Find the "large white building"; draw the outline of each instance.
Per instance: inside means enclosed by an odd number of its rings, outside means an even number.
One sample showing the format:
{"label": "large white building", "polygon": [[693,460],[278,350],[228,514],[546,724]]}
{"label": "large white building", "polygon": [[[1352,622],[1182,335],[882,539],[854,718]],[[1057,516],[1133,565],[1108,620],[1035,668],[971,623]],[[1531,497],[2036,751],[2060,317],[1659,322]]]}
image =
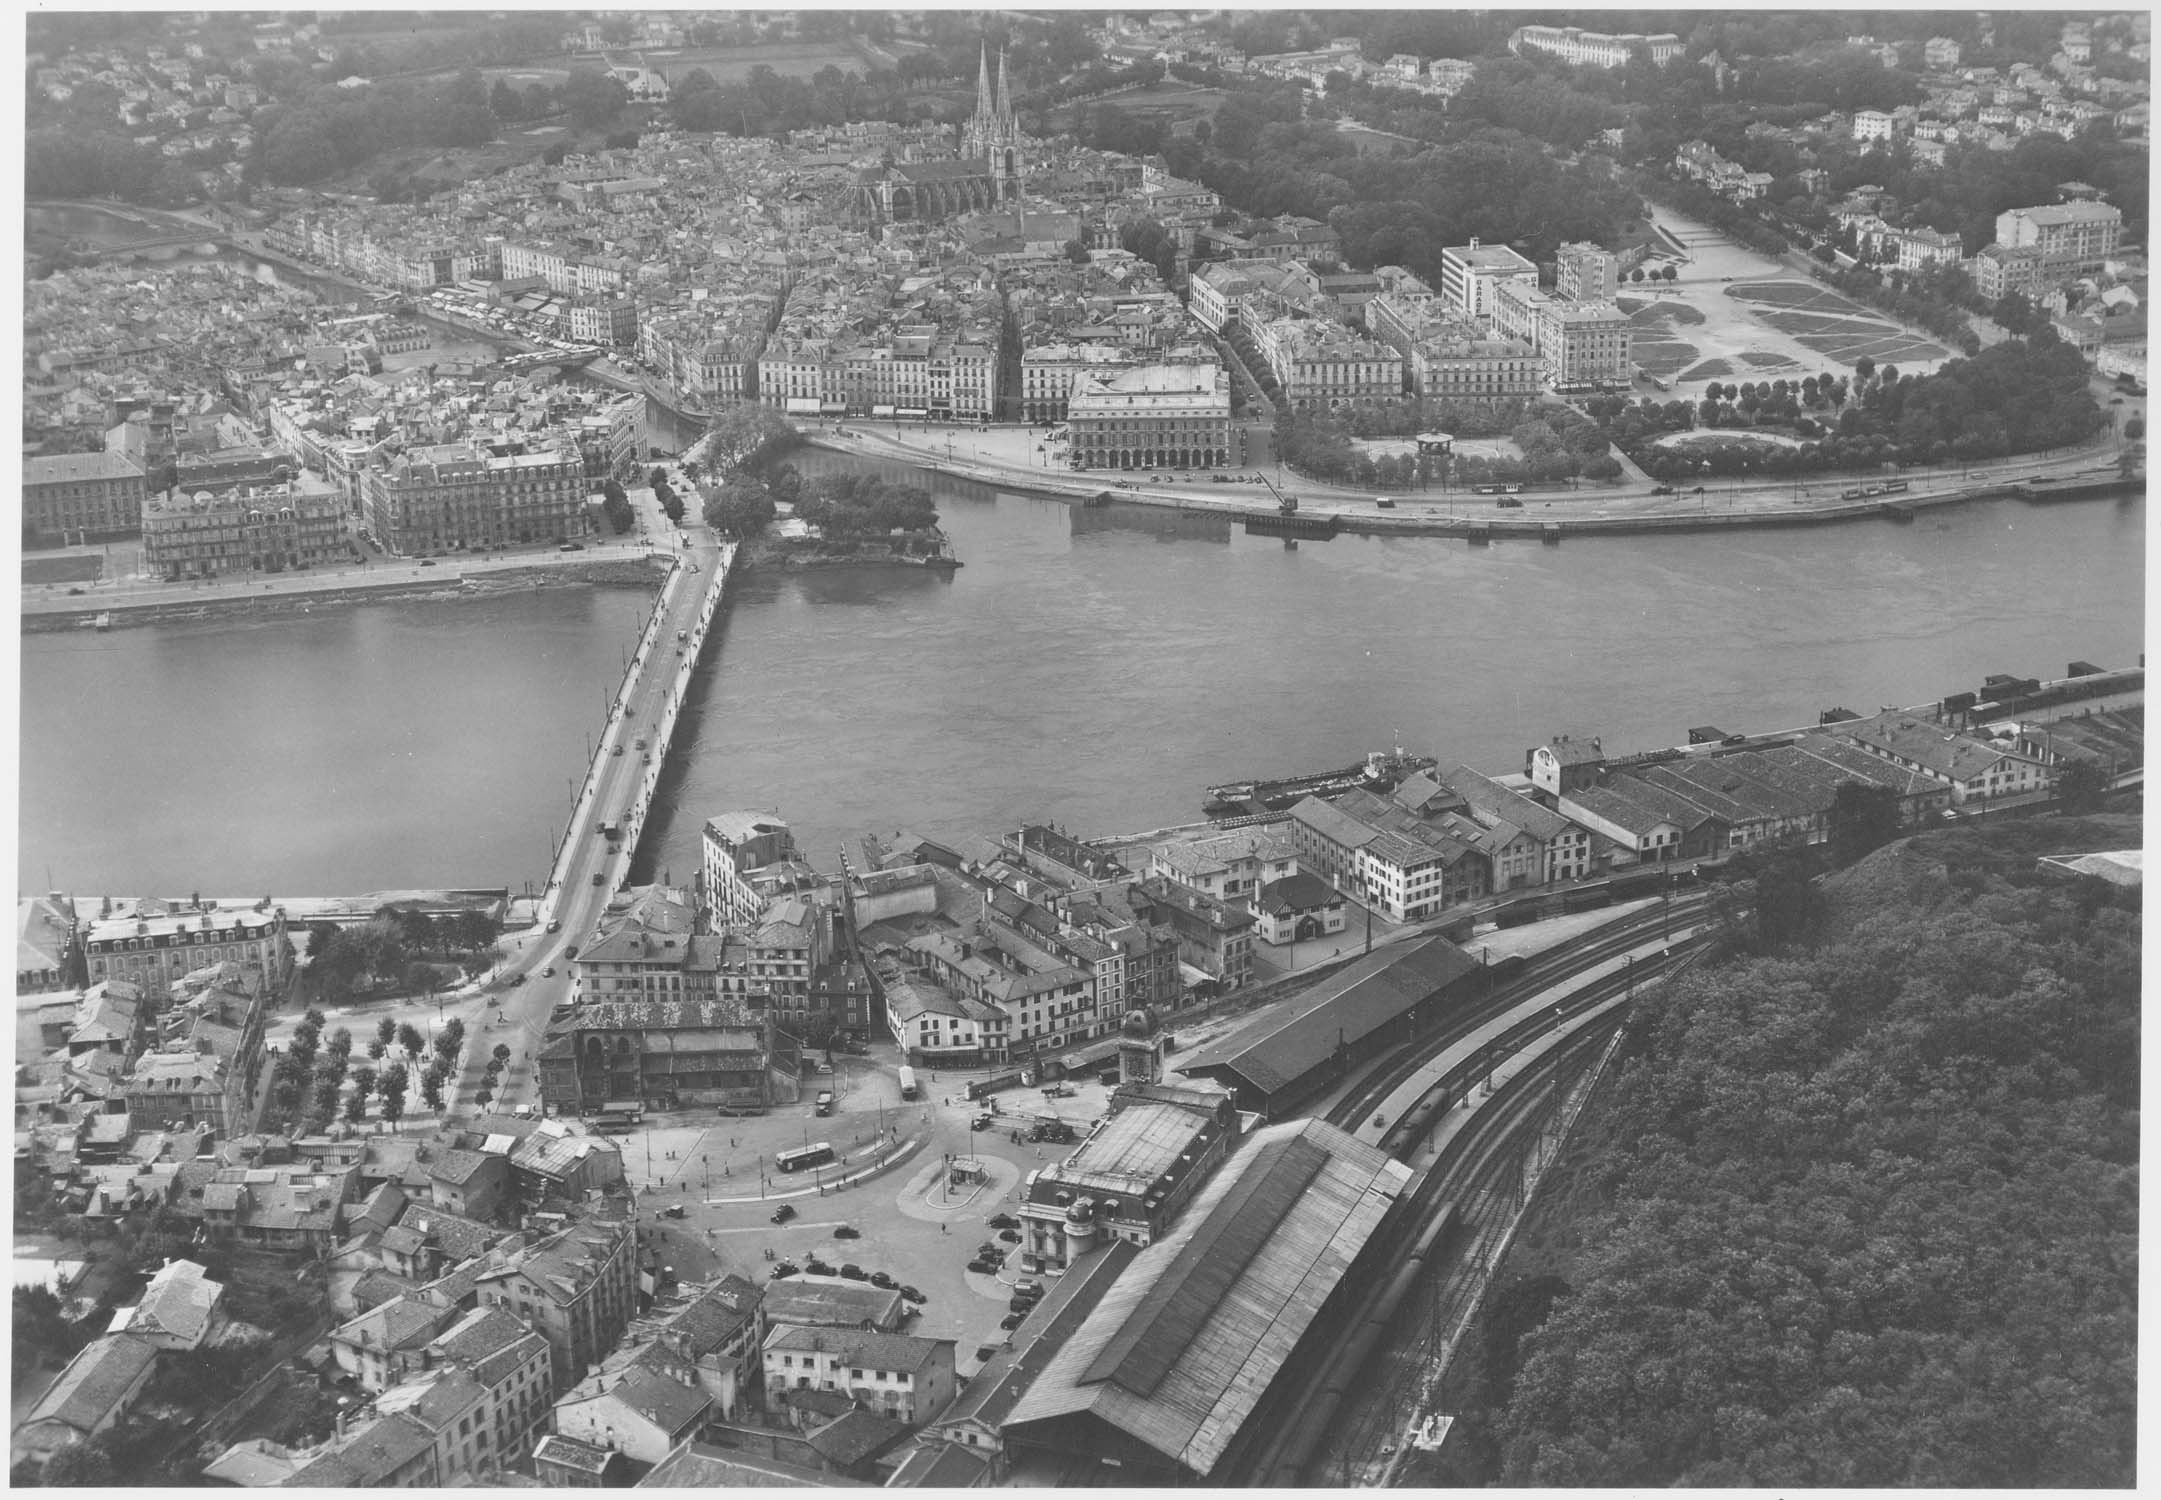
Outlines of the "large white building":
{"label": "large white building", "polygon": [[1439,292],[1448,309],[1469,318],[1489,317],[1494,287],[1507,282],[1525,282],[1535,287],[1538,273],[1535,264],[1507,246],[1484,246],[1474,238],[1468,245],[1445,247],[1442,253],[1442,277]]}
{"label": "large white building", "polygon": [[1556,390],[1627,384],[1632,377],[1632,325],[1613,302],[1570,301],[1521,282],[1511,282],[1497,289],[1493,306],[1494,327],[1511,337],[1524,339],[1537,349],[1543,361],[1548,384]]}
{"label": "large white building", "polygon": [[1073,468],[1216,468],[1231,464],[1229,375],[1214,365],[1146,365],[1110,376],[1080,375],[1072,387],[1067,406],[1070,462]]}
{"label": "large white building", "polygon": [[2117,251],[2122,231],[2122,213],[2116,206],[2093,201],[2076,201],[2068,203],[2011,209],[1996,216],[1996,243],[2009,247],[2039,249],[2045,257],[2065,259],[2081,267],[2096,266]]}
{"label": "large white building", "polygon": [[1686,53],[1686,45],[1678,35],[1672,33],[1644,34],[1631,33],[1613,34],[1586,31],[1575,27],[1521,26],[1510,36],[1510,50],[1520,53],[1527,47],[1557,57],[1576,66],[1619,67],[1639,52],[1661,66]]}

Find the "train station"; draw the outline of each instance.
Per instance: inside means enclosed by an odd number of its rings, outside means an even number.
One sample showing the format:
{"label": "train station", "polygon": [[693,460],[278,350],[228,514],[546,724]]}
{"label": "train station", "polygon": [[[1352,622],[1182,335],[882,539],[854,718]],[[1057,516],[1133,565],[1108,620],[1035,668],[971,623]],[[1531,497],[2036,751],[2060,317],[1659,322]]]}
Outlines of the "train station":
{"label": "train station", "polygon": [[1229,1090],[1238,1108],[1272,1119],[1303,1106],[1365,1061],[1424,1032],[1458,1004],[1483,994],[1491,977],[1483,964],[1448,939],[1437,936],[1397,945],[1355,961],[1270,1018],[1197,1050],[1174,1070],[1188,1078],[1213,1080]]}

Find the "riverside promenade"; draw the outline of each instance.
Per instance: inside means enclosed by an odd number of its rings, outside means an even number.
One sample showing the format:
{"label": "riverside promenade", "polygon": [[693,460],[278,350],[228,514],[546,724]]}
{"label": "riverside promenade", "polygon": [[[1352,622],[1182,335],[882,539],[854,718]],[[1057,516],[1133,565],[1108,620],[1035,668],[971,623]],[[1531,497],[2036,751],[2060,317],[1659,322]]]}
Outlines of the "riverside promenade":
{"label": "riverside promenade", "polygon": [[1892,509],[1884,498],[1841,500],[1842,492],[1882,480],[1838,473],[1776,483],[1715,481],[1663,496],[1644,483],[1523,490],[1521,508],[1497,506],[1495,499],[1458,490],[1390,492],[1391,508],[1376,506],[1376,492],[1315,481],[1259,464],[1219,471],[1236,477],[1225,484],[1198,470],[1191,479],[1122,471],[1077,471],[1065,466],[1064,450],[1037,429],[1019,425],[930,424],[846,419],[805,430],[813,446],[867,458],[899,461],[957,478],[1083,505],[1107,494],[1116,502],[1193,512],[1274,517],[1275,495],[1248,476],[1262,476],[1298,500],[1300,517],[1332,517],[1341,531],[1369,534],[1518,538],[1817,524],[1893,516],[1906,519],[1916,509],[2008,497],[2014,485],[2040,480],[2113,478],[2119,473],[2113,439],[2057,452],[1995,461],[1971,470],[1908,469],[1897,476],[1911,486]]}

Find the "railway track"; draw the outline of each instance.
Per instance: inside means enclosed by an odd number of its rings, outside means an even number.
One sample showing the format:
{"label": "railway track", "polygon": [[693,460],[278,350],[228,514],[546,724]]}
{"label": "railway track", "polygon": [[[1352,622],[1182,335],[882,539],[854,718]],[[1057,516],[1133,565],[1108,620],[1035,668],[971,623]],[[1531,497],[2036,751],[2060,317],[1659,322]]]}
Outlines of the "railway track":
{"label": "railway track", "polygon": [[1506,1013],[1537,993],[1577,977],[1632,947],[1643,945],[1649,932],[1670,930],[1676,924],[1695,919],[1708,908],[1711,891],[1693,887],[1675,894],[1669,901],[1621,919],[1597,931],[1580,944],[1554,949],[1522,962],[1511,975],[1473,1005],[1457,1010],[1433,1033],[1407,1041],[1374,1063],[1368,1076],[1324,1114],[1329,1123],[1348,1130],[1369,1117],[1400,1086],[1439,1053],[1497,1015]]}
{"label": "railway track", "polygon": [[[1367,1484],[1395,1467],[1390,1460],[1476,1309],[1539,1174],[1559,1147],[1637,986],[1689,965],[1702,952],[1711,929],[1700,918],[1708,892],[1616,923],[1579,948],[1546,956],[1435,1036],[1414,1040],[1329,1113],[1332,1122],[1370,1138],[1377,1130],[1392,1155],[1414,1154],[1432,1129],[1434,1157],[1416,1176],[1387,1234],[1369,1292],[1308,1336],[1321,1354],[1311,1382],[1280,1393],[1249,1421],[1250,1445],[1235,1455],[1221,1482],[1278,1487]],[[1417,1087],[1417,1076],[1477,1032],[1506,1022],[1470,1054]],[[1443,1119],[1442,1102],[1470,1106]],[[1381,1124],[1367,1124],[1376,1103],[1384,1110]],[[1681,917],[1693,919],[1684,930],[1668,926]]]}
{"label": "railway track", "polygon": [[[1331,1473],[1347,1456],[1378,1447],[1392,1427],[1388,1414],[1401,1402],[1370,1400],[1376,1379],[1395,1388],[1407,1373],[1397,1335],[1411,1315],[1426,1327],[1435,1293],[1449,1291],[1467,1311],[1485,1277],[1482,1263],[1474,1268],[1478,1287],[1454,1284],[1464,1248],[1485,1243],[1508,1198],[1495,1188],[1517,1160],[1511,1144],[1554,1092],[1548,1085],[1606,1045],[1611,1029],[1595,1020],[1573,1026],[1531,1064],[1497,1077],[1494,1093],[1470,1113],[1439,1159],[1416,1176],[1397,1213],[1369,1293],[1308,1337],[1327,1352],[1297,1391],[1280,1390],[1249,1422],[1250,1445],[1218,1483],[1291,1488],[1356,1481]],[[1571,1026],[1569,1021],[1548,1019],[1547,1029]]]}

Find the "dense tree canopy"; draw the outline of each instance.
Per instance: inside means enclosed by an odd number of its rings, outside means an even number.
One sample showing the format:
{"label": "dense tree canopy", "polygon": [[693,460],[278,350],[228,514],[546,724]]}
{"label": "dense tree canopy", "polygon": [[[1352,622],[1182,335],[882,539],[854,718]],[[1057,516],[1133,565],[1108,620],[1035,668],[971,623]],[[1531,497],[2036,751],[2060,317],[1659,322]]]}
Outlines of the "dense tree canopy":
{"label": "dense tree canopy", "polygon": [[1614,1204],[1540,1332],[1530,1335],[1502,1427],[1507,1483],[1546,1486],[2125,1486],[2134,1476],[2140,934],[2138,899],[2097,882],[2047,885],[2031,873],[2040,850],[2120,846],[2126,831],[2016,824],[2005,830],[1926,834],[1833,878],[1840,921],[1814,952],[1744,961],[1676,981],[1636,1003],[1640,1052],[1617,1085],[1622,1128],[1602,1157]]}

